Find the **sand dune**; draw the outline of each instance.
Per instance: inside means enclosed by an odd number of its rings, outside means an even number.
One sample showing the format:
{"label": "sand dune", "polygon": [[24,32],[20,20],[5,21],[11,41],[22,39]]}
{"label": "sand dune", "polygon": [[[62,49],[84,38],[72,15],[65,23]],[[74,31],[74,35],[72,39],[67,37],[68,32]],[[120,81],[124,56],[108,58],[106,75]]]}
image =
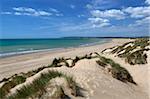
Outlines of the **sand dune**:
{"label": "sand dune", "polygon": [[[114,60],[122,66],[127,69],[133,78],[137,85],[122,82],[114,78],[100,66],[96,63],[97,58],[91,59],[83,59],[77,62],[74,67],[70,68],[69,68],[65,66],[55,68],[55,67],[51,68],[47,68],[41,71],[37,74],[28,78],[27,78],[26,82],[23,83],[18,85],[13,88],[12,88],[10,93],[14,93],[20,88],[24,85],[31,83],[33,80],[39,77],[41,73],[44,73],[50,70],[56,70],[64,73],[68,75],[73,76],[75,80],[83,90],[82,91],[84,97],[77,97],[71,96],[72,99],[124,99],[149,99],[148,95],[150,94],[149,83],[150,85],[150,80],[148,76],[149,76],[150,70],[149,65],[150,67],[150,51],[146,54],[148,54],[148,64],[144,65],[138,65],[132,66],[128,64],[122,59],[110,54],[99,54],[101,55]],[[0,74],[1,75],[0,79],[5,78],[3,77],[8,77],[16,73],[23,72],[27,72],[27,71],[35,69],[41,66],[50,64],[54,57],[69,57],[82,56],[86,54],[88,54],[92,52],[99,52],[99,53],[106,48],[107,48],[122,44],[130,40],[126,39],[126,40],[122,39],[115,39],[108,43],[100,45],[96,45],[87,47],[74,48],[68,49],[64,49],[60,51],[53,52],[49,52],[37,53],[26,55],[16,56],[9,58],[1,59]],[[12,60],[9,62],[10,58]]]}

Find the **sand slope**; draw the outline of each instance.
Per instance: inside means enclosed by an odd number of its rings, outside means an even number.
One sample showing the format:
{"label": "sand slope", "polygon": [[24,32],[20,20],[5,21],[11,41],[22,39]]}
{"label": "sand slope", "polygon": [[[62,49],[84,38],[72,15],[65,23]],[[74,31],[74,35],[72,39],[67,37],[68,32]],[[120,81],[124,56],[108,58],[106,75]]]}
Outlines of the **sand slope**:
{"label": "sand slope", "polygon": [[141,90],[139,86],[136,86],[132,84],[127,84],[113,78],[107,73],[103,70],[103,68],[98,65],[97,66],[96,59],[87,60],[89,59],[83,59],[76,63],[76,64],[73,68],[69,68],[65,66],[64,66],[57,68],[51,68],[45,69],[38,74],[33,77],[28,78],[26,82],[23,84],[17,86],[10,91],[15,92],[16,88],[17,89],[23,85],[30,83],[33,80],[37,78],[40,74],[49,70],[56,70],[64,73],[68,75],[73,76],[75,80],[83,90],[81,90],[84,96],[85,97],[76,97],[70,96],[74,99],[100,99],[98,98],[107,99],[148,99],[148,95]]}
{"label": "sand slope", "polygon": [[[104,54],[103,55],[114,60],[129,71],[133,77],[133,78],[138,85],[137,86],[129,83],[127,84],[113,78],[110,74],[106,73],[104,69],[96,63],[96,59],[89,59],[91,60],[85,59],[81,60],[77,62],[75,66],[73,68],[69,68],[65,66],[64,66],[57,68],[50,68],[42,70],[41,72],[37,74],[32,77],[28,78],[26,82],[22,84],[18,85],[11,90],[11,92],[15,92],[17,88],[18,89],[22,87],[21,86],[29,83],[33,80],[40,76],[40,74],[49,70],[56,70],[65,73],[65,74],[73,76],[75,80],[83,90],[81,90],[84,96],[85,97],[76,97],[70,96],[74,99],[149,99],[148,95],[150,91],[148,88],[149,88],[150,80],[148,76],[149,72],[150,61],[149,58],[150,54],[148,51],[148,64],[146,65],[136,66],[132,66],[128,64],[127,64],[121,59],[112,55]],[[59,52],[52,53],[48,52],[39,54],[33,54],[32,58],[28,59],[27,58],[22,56],[12,57],[12,59],[10,63],[9,61],[10,58],[3,59],[0,67],[0,78],[8,77],[13,74],[21,72],[26,72],[44,65],[50,64],[53,58],[56,57],[68,57],[81,56],[91,52],[101,52],[103,49],[111,47],[127,42],[129,40],[113,40],[112,42],[101,45],[97,45],[93,46],[78,48],[68,49],[64,51],[57,53]],[[14,60],[20,57],[19,61],[17,62]],[[39,55],[39,57],[37,56],[35,55]]]}

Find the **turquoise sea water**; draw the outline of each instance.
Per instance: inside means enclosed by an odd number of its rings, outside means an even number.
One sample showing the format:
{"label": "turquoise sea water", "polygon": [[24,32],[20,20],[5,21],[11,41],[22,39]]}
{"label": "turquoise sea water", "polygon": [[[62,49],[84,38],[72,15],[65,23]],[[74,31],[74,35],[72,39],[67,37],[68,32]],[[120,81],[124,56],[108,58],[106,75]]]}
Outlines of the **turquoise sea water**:
{"label": "turquoise sea water", "polygon": [[57,39],[1,39],[0,42],[0,57],[13,55],[20,54],[30,53],[35,52],[49,50],[54,50],[58,48],[64,48],[73,47],[89,45],[90,44],[103,43],[109,40],[104,39],[94,38],[59,38]]}

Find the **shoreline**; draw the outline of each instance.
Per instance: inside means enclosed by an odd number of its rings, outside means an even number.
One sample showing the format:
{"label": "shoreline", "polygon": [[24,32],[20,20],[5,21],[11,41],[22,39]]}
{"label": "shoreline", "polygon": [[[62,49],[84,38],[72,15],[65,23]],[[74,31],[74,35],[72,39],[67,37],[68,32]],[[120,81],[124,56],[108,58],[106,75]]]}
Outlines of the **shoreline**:
{"label": "shoreline", "polygon": [[125,42],[129,41],[129,39],[112,39],[112,40],[106,43],[93,45],[87,46],[83,46],[72,48],[68,48],[54,51],[50,51],[40,52],[28,54],[12,56],[10,57],[0,58],[0,75],[0,80],[4,78],[4,77],[8,77],[14,74],[20,73],[21,72],[25,72],[39,68],[39,67],[51,64],[51,63],[54,58],[63,57],[72,57],[77,56],[84,55],[91,52],[99,52],[106,48],[107,48],[121,44]]}
{"label": "shoreline", "polygon": [[[40,67],[47,66],[49,66],[55,58],[59,58],[63,57],[63,59],[67,59],[69,58],[73,61],[77,55],[81,60],[76,63],[75,66],[71,65],[69,60],[67,60],[68,64],[63,66],[57,67],[45,68],[39,72],[38,72],[34,75],[27,78],[25,82],[19,84],[10,90],[13,94],[17,88],[17,91],[22,86],[27,84],[31,82],[35,79],[40,76],[41,73],[44,73],[49,70],[55,70],[63,73],[69,76],[73,76],[74,77],[76,82],[82,86],[80,87],[87,89],[88,94],[85,94],[90,98],[91,96],[91,99],[96,99],[100,96],[104,97],[108,99],[111,97],[107,95],[103,96],[104,92],[104,91],[110,93],[115,93],[111,96],[119,97],[115,99],[117,99],[121,98],[123,94],[123,96],[128,96],[129,99],[141,99],[141,97],[145,97],[142,99],[148,99],[148,97],[149,91],[147,86],[149,85],[148,80],[148,75],[149,70],[148,69],[149,61],[148,59],[148,64],[142,65],[143,66],[139,65],[132,66],[124,61],[125,60],[118,57],[116,57],[112,54],[105,53],[101,53],[102,50],[116,46],[122,46],[122,44],[124,44],[128,42],[133,41],[132,39],[112,39],[112,41],[102,44],[92,45],[88,46],[72,48],[63,49],[55,51],[48,51],[36,53],[21,55],[9,57],[2,59],[0,59],[0,81],[1,79],[10,77],[15,74],[19,75],[21,72],[26,73],[30,71],[33,72],[32,70],[36,70]],[[95,55],[90,53],[95,53],[93,52],[97,52],[100,56],[105,57],[113,61],[114,64],[118,63],[120,67],[124,68],[131,76],[131,78],[135,83],[137,85],[133,85],[130,83],[125,82],[125,83],[119,82],[123,80],[120,79],[115,80],[113,76],[112,78],[109,71],[105,70],[106,68],[100,67],[97,63],[98,58],[91,58],[93,59],[87,58],[83,59],[80,57],[91,55],[91,56]],[[71,68],[69,68],[65,66],[74,66]],[[149,53],[147,53],[147,54],[149,58]],[[128,93],[124,93],[125,90]],[[109,66],[115,66],[113,65],[109,64],[111,65]],[[119,96],[114,96],[117,94]],[[105,97],[110,97],[108,98]]]}
{"label": "shoreline", "polygon": [[66,47],[54,48],[40,49],[36,49],[23,51],[17,51],[5,53],[1,53],[0,55],[0,59],[3,58],[11,57],[14,56],[23,55],[35,53],[45,52],[58,50],[69,49],[74,48],[85,47],[97,45],[107,43],[111,41],[113,39],[103,39],[105,40],[100,41],[102,40],[99,41],[90,43],[78,45],[79,46],[70,46]]}

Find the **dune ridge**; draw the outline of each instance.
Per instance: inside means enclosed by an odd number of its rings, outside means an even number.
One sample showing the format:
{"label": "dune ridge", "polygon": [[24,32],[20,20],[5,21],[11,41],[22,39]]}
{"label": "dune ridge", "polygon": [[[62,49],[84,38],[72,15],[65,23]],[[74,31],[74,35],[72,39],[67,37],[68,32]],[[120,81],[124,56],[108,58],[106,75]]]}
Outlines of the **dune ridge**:
{"label": "dune ridge", "polygon": [[[82,55],[74,57],[67,57],[57,58],[53,60],[51,65],[48,65],[32,71],[25,73],[18,74],[10,77],[10,78],[3,79],[3,81],[1,81],[1,89],[5,83],[10,81],[14,79],[12,78],[17,76],[26,77],[26,79],[17,84],[11,88],[10,89],[6,95],[7,98],[10,98],[11,95],[15,95],[19,89],[20,90],[25,86],[29,85],[37,79],[43,74],[47,73],[50,71],[56,71],[60,73],[66,77],[70,76],[73,77],[71,81],[72,82],[67,83],[71,85],[71,87],[67,87],[66,84],[66,80],[64,80],[59,76],[55,78],[52,78],[55,80],[50,80],[48,85],[51,90],[49,91],[53,92],[55,90],[59,91],[59,99],[71,98],[72,99],[97,99],[100,97],[103,99],[148,99],[149,92],[150,92],[148,88],[149,84],[148,74],[150,69],[148,69],[150,64],[149,58],[150,56],[150,51],[148,50],[145,52],[147,56],[147,62],[144,64],[134,64],[134,66],[133,66],[122,59],[114,54],[109,54],[113,50],[109,50],[111,49],[103,51],[105,49],[104,48],[100,50],[98,49],[100,47],[96,47],[98,48],[93,50],[92,51],[86,50],[86,54],[82,53],[82,51],[81,50]],[[46,92],[42,93],[42,95],[37,97],[49,98],[55,99],[51,97],[53,95],[47,96],[49,95],[47,91],[49,89],[45,88]],[[113,44],[115,42],[120,45],[130,40],[126,40],[122,41],[112,40]],[[57,85],[53,88],[52,89],[49,83],[51,82],[55,85]],[[75,92],[80,92],[80,95],[75,94]],[[71,89],[70,88],[75,90],[73,91],[67,91]],[[58,86],[61,85],[63,87],[55,87]],[[30,96],[26,98],[30,98],[32,96]],[[84,49],[83,47],[79,50]],[[112,45],[110,46],[114,48],[113,46]],[[59,82],[63,83],[59,84]],[[149,45],[146,46],[149,47]],[[110,44],[109,42],[108,45]]]}

